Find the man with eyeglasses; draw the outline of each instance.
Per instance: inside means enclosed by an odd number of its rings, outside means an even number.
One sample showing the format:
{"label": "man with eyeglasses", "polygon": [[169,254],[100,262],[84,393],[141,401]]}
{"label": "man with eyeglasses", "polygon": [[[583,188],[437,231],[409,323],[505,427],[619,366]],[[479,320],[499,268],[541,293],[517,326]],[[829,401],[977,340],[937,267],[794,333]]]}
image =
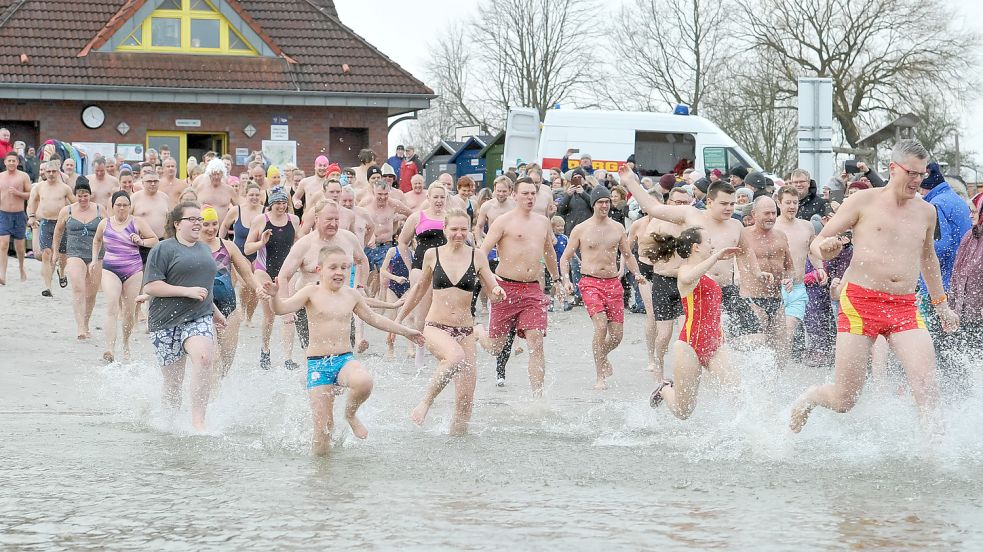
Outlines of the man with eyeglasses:
{"label": "man with eyeglasses", "polygon": [[800,168],[792,171],[789,183],[796,191],[799,196],[799,206],[796,217],[808,221],[815,215],[822,215],[827,209],[827,203],[817,192],[817,185],[815,181],[811,179],[810,172]]}
{"label": "man with eyeglasses", "polygon": [[885,337],[901,362],[918,409],[923,428],[932,436],[942,432],[939,410],[939,389],[936,377],[936,358],[932,340],[916,304],[915,288],[922,273],[931,304],[946,332],[956,331],[960,318],[949,306],[934,245],[937,217],[935,207],[916,196],[926,176],[929,152],[915,140],[899,140],[892,151],[888,184],[884,187],[859,191],[846,200],[812,243],[812,253],[828,260],[837,256],[844,246],[838,235],[852,229],[854,253],[851,264],[844,275],[840,303],[833,383],[808,388],[792,407],[790,430],[798,433],[805,424],[812,409],[821,406],[839,412],[847,412],[855,405],[863,386],[874,340],[881,335]]}
{"label": "man with eyeglasses", "polygon": [[[163,238],[168,214],[171,207],[170,199],[164,192],[160,191],[160,178],[155,171],[150,170],[149,172],[142,172],[141,181],[143,189],[134,193],[131,198],[131,211],[133,216],[142,219],[147,222],[158,238]],[[140,252],[145,265],[150,249],[141,247]]]}

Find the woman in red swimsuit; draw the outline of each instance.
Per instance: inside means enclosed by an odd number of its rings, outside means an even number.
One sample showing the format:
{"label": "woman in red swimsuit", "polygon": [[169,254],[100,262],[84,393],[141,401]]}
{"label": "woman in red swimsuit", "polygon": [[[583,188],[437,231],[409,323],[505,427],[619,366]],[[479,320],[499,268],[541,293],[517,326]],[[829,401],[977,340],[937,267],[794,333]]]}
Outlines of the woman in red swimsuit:
{"label": "woman in red swimsuit", "polygon": [[665,401],[672,413],[680,419],[687,419],[695,409],[701,369],[706,368],[726,385],[738,385],[740,376],[731,367],[723,340],[721,321],[722,288],[707,274],[718,261],[731,259],[740,252],[740,248],[732,247],[714,251],[700,227],[686,228],[677,238],[666,233],[654,235],[654,244],[646,256],[661,262],[667,262],[676,254],[684,260],[679,268],[677,284],[685,316],[683,327],[673,349],[673,372],[675,380],[666,380],[651,394],[650,403],[653,408]]}

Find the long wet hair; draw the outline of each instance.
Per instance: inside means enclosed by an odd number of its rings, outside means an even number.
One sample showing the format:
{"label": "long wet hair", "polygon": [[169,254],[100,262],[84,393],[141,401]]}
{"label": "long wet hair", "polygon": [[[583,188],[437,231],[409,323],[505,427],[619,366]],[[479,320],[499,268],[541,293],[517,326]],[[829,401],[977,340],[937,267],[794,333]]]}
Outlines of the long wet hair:
{"label": "long wet hair", "polygon": [[676,254],[685,259],[691,256],[693,250],[693,246],[703,242],[702,227],[690,227],[681,232],[678,237],[665,233],[652,233],[653,245],[645,253],[646,256],[659,262],[668,262]]}
{"label": "long wet hair", "polygon": [[201,206],[195,202],[185,201],[178,204],[168,213],[167,220],[165,227],[165,238],[174,238],[176,235],[176,231],[175,226],[184,215],[184,210],[190,208],[197,209],[201,209]]}

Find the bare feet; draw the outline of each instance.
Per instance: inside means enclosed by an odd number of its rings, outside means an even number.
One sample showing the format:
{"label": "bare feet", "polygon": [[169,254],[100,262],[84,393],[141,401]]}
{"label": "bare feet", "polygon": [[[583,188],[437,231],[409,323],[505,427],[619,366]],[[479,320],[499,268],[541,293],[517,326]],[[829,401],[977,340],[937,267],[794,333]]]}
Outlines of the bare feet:
{"label": "bare feet", "polygon": [[598,379],[594,387],[595,390],[605,390],[608,388],[604,379]]}
{"label": "bare feet", "polygon": [[106,351],[102,356],[102,360],[108,363],[110,363],[114,362],[114,356],[112,352],[108,351]]}
{"label": "bare feet", "polygon": [[365,352],[369,347],[369,343],[366,339],[362,339],[358,344],[356,351],[360,354]]}
{"label": "bare feet", "polygon": [[791,412],[791,417],[789,426],[792,432],[799,433],[807,421],[811,411],[814,406],[806,397],[811,390],[811,388],[793,404]]}
{"label": "bare feet", "polygon": [[430,406],[423,401],[413,409],[410,416],[414,423],[415,423],[419,426],[422,426],[428,413]]}
{"label": "bare feet", "polygon": [[385,355],[384,356],[384,360],[389,361],[394,361],[395,359],[395,354],[394,349],[388,349]]}
{"label": "bare feet", "polygon": [[28,278],[26,271],[22,268],[20,271],[21,282],[26,282]]}
{"label": "bare feet", "polygon": [[193,415],[192,424],[193,428],[200,433],[205,432],[205,422],[203,418],[198,418]]}
{"label": "bare feet", "polygon": [[365,427],[355,415],[351,415],[346,417],[348,422],[352,429],[353,433],[357,438],[362,439],[366,439],[368,435],[368,431]]}

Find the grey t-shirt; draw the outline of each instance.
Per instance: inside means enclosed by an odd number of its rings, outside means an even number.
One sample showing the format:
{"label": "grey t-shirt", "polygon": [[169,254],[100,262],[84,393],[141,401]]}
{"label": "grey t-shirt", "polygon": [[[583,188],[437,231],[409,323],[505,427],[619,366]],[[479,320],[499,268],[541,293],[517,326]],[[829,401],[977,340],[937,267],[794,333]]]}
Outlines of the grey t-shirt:
{"label": "grey t-shirt", "polygon": [[162,280],[171,285],[187,287],[202,287],[209,291],[205,300],[199,301],[183,297],[153,297],[150,302],[148,312],[150,331],[171,328],[183,323],[205,316],[210,316],[213,309],[213,283],[217,270],[217,266],[207,245],[199,242],[190,247],[180,243],[174,237],[160,242],[150,251],[144,271],[144,283]]}

